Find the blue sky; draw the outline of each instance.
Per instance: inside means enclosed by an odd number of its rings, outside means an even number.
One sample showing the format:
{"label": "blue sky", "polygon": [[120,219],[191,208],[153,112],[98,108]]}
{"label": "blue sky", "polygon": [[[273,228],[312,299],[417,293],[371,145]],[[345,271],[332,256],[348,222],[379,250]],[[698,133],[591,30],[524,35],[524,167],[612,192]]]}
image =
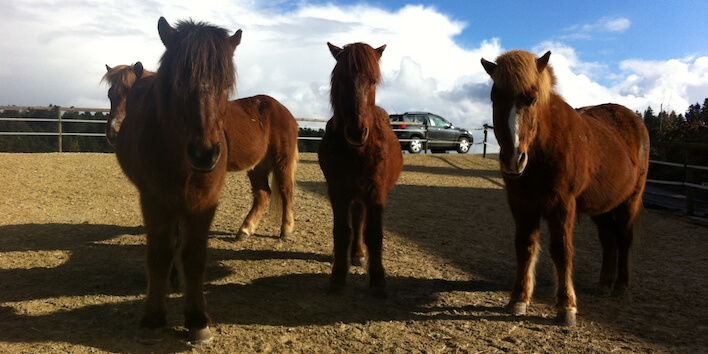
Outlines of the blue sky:
{"label": "blue sky", "polygon": [[329,105],[329,75],[334,64],[325,42],[341,45],[361,40],[376,47],[387,44],[381,63],[383,82],[377,93],[377,103],[392,114],[416,109],[434,112],[465,128],[476,128],[491,122],[490,81],[479,62],[481,57],[491,60],[508,49],[526,49],[538,55],[552,50],[551,62],[558,78],[557,90],[574,107],[615,101],[641,112],[649,105],[683,113],[688,105],[708,98],[708,27],[702,20],[708,11],[708,1],[533,1],[433,1],[413,2],[391,1],[362,1],[204,0],[109,0],[90,2],[79,0],[4,0],[0,16],[0,105],[57,105],[84,107],[108,107],[107,88],[99,82],[107,64],[111,66],[142,61],[146,68],[155,70],[164,49],[156,31],[157,18],[164,15],[171,24],[184,17],[209,22],[232,31],[243,29],[243,39],[233,58],[238,68],[237,97],[266,93],[281,101],[297,117],[327,118],[332,114]]}
{"label": "blue sky", "polygon": [[[556,1],[540,0],[531,2],[502,0],[498,1],[430,1],[416,2],[394,1],[371,1],[366,3],[393,11],[405,4],[420,4],[433,6],[453,20],[466,23],[467,27],[456,38],[462,46],[474,47],[482,40],[494,37],[501,38],[509,48],[530,48],[542,41],[549,40],[564,41],[577,46],[579,54],[587,61],[616,61],[634,57],[650,60],[667,60],[672,58],[708,54],[708,26],[701,24],[708,9],[708,1]],[[601,19],[628,19],[631,24],[625,31],[615,32],[603,31],[595,27]],[[309,1],[309,3],[324,4],[330,3],[346,5],[361,2],[353,1]]]}

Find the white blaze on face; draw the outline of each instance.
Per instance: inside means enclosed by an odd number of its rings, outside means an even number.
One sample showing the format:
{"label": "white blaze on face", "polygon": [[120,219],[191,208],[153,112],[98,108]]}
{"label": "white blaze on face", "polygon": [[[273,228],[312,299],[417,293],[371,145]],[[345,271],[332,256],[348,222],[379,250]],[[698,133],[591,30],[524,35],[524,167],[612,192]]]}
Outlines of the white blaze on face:
{"label": "white blaze on face", "polygon": [[508,162],[513,162],[518,161],[519,155],[519,147],[520,143],[519,138],[519,117],[518,117],[516,105],[513,105],[510,111],[508,120],[509,130],[513,144],[513,154]]}

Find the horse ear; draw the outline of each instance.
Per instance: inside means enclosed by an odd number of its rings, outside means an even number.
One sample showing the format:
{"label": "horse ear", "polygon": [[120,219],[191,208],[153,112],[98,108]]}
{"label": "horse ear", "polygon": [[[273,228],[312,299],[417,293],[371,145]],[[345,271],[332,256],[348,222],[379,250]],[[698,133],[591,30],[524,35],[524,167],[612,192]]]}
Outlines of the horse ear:
{"label": "horse ear", "polygon": [[338,55],[342,52],[342,48],[340,48],[334,45],[329,42],[327,42],[327,44],[331,53],[335,59],[336,59]]}
{"label": "horse ear", "polygon": [[233,49],[233,50],[241,43],[242,31],[241,29],[240,29],[236,31],[228,40]]}
{"label": "horse ear", "polygon": [[144,72],[144,68],[141,62],[139,61],[134,64],[133,69],[137,79],[141,78]]}
{"label": "horse ear", "polygon": [[497,66],[497,64],[488,61],[483,58],[481,58],[481,63],[487,73],[488,73],[491,77]]}
{"label": "horse ear", "polygon": [[110,72],[112,68],[106,64],[105,66],[108,72]]}
{"label": "horse ear", "polygon": [[380,47],[375,49],[376,52],[378,52],[380,58],[382,56],[384,49],[385,51],[386,46],[385,44]]}
{"label": "horse ear", "polygon": [[172,45],[173,37],[177,34],[177,30],[170,26],[166,19],[164,17],[160,17],[158,24],[158,31],[161,39],[166,48],[170,48]]}
{"label": "horse ear", "polygon": [[547,65],[551,54],[551,51],[547,51],[543,56],[536,61],[537,69],[539,73],[543,71]]}

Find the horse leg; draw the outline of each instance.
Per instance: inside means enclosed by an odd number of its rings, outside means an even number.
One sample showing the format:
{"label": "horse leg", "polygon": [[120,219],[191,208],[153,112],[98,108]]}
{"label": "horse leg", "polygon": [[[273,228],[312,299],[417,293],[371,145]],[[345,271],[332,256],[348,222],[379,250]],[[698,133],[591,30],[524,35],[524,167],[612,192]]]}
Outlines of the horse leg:
{"label": "horse leg", "polygon": [[252,186],[253,202],[252,207],[239,230],[236,236],[237,240],[242,240],[252,235],[255,231],[269,202],[271,191],[268,181],[270,170],[265,162],[261,162],[248,172],[248,176]]}
{"label": "horse leg", "polygon": [[185,326],[188,330],[188,340],[194,344],[201,343],[207,343],[213,338],[209,327],[211,321],[206,311],[206,303],[203,292],[203,287],[207,257],[207,250],[208,232],[216,210],[216,205],[200,213],[188,214],[183,216],[180,229],[183,230],[181,251],[179,255],[184,274],[185,318]]}
{"label": "horse leg", "polygon": [[382,262],[383,221],[383,215],[384,207],[380,204],[372,204],[367,206],[366,211],[366,223],[364,226],[365,243],[369,253],[369,266],[368,271],[370,282],[370,288],[373,296],[382,299],[387,297],[385,274],[384,268]]}
{"label": "horse leg", "polygon": [[573,231],[576,214],[575,211],[575,200],[566,202],[566,206],[558,208],[555,214],[548,219],[550,238],[549,250],[556,269],[557,282],[556,299],[556,306],[557,310],[556,323],[562,325],[571,326],[575,325],[577,309],[576,300],[572,279],[573,261],[574,248],[573,245]]}
{"label": "horse leg", "polygon": [[294,225],[294,221],[292,208],[293,204],[292,204],[295,185],[294,181],[297,155],[296,152],[296,145],[294,151],[295,157],[285,158],[288,162],[284,164],[276,164],[274,171],[274,178],[276,181],[279,194],[280,194],[282,211],[281,214],[281,228],[280,239],[289,239],[292,235]]}
{"label": "horse leg", "polygon": [[533,293],[535,278],[535,265],[539,248],[540,226],[540,215],[536,214],[529,215],[527,211],[522,211],[512,207],[512,211],[514,216],[516,229],[515,234],[515,248],[517,268],[514,285],[507,308],[516,316],[524,315]]}
{"label": "horse leg", "polygon": [[620,296],[625,296],[629,295],[630,279],[630,252],[634,234],[634,224],[641,209],[641,196],[634,200],[628,201],[616,208],[613,213],[618,226],[618,272],[617,279],[614,290],[614,294]]}
{"label": "horse leg", "polygon": [[333,198],[330,192],[330,197],[333,211],[334,221],[333,233],[334,239],[334,258],[332,271],[328,293],[335,295],[342,294],[346,281],[349,270],[349,250],[351,243],[352,230],[350,224],[350,207],[351,201],[344,198]]}
{"label": "horse leg", "polygon": [[136,339],[141,343],[152,344],[161,340],[163,336],[163,330],[167,323],[166,316],[166,299],[168,283],[168,276],[172,267],[173,247],[176,229],[175,217],[164,212],[163,208],[156,206],[143,197],[141,202],[147,237],[147,272],[148,286],[144,309]]}
{"label": "horse leg", "polygon": [[351,249],[351,264],[355,266],[363,266],[366,261],[366,248],[364,240],[364,235],[366,210],[361,203],[354,203],[351,208],[353,235],[353,241]]}
{"label": "horse leg", "polygon": [[593,216],[592,218],[598,229],[599,237],[602,245],[603,251],[602,265],[598,287],[596,293],[600,296],[610,296],[617,277],[617,237],[619,236],[617,230],[617,224],[610,213]]}

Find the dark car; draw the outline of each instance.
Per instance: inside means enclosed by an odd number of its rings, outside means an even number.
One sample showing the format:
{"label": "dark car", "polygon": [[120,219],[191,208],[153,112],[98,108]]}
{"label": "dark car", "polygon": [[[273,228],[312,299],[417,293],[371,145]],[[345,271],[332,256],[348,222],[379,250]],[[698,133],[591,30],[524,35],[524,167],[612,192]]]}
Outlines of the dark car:
{"label": "dark car", "polygon": [[402,148],[407,150],[411,153],[418,153],[423,150],[427,132],[427,147],[433,152],[444,152],[448,150],[455,150],[459,153],[467,153],[473,142],[472,133],[465,129],[458,128],[445,119],[435,114],[427,112],[405,112],[407,113],[390,115],[391,124],[394,131],[401,142]]}

